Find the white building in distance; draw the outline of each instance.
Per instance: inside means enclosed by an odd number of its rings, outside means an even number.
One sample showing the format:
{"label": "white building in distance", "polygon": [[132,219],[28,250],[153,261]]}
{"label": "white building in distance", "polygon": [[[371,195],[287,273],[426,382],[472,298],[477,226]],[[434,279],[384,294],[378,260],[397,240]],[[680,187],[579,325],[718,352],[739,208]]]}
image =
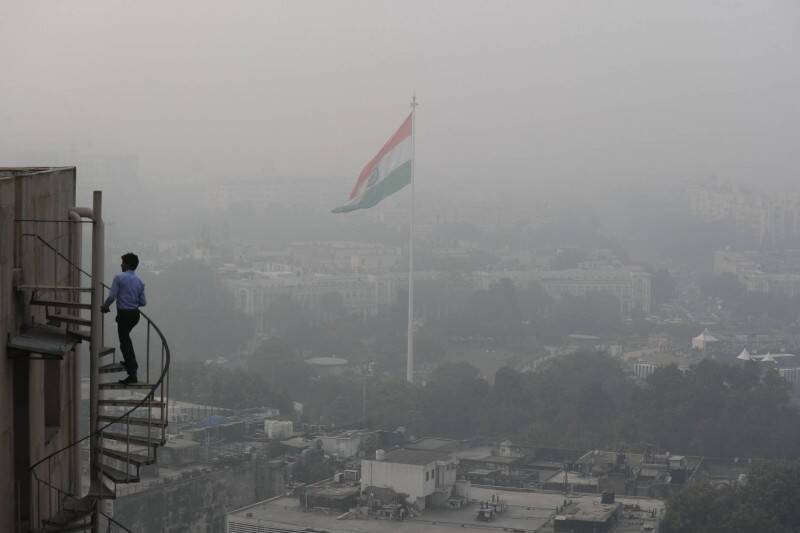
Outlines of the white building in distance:
{"label": "white building in distance", "polygon": [[386,453],[382,450],[377,450],[375,459],[364,459],[361,463],[361,487],[363,492],[369,494],[369,487],[388,488],[407,495],[410,503],[415,503],[420,510],[427,507],[444,505],[447,499],[451,496],[456,480],[457,459],[449,453],[425,450],[399,449]]}

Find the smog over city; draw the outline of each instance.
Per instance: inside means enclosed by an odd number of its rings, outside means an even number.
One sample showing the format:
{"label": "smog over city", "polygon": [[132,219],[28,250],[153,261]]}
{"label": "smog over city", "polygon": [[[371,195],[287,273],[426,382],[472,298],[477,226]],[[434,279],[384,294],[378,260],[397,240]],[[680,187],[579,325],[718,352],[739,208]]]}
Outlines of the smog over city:
{"label": "smog over city", "polygon": [[800,532],[800,105],[800,3],[792,0],[611,1],[601,2],[453,0],[7,1],[0,3],[0,378],[0,531],[19,533],[258,533],[279,532],[384,533],[489,531],[634,533]]}

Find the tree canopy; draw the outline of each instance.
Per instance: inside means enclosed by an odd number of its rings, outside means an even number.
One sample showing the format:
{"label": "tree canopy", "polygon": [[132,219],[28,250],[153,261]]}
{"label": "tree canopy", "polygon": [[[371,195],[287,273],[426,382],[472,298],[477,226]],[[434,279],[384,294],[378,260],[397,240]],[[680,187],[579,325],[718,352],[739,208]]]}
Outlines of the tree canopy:
{"label": "tree canopy", "polygon": [[758,365],[730,366],[707,360],[683,373],[673,366],[658,370],[642,385],[625,372],[618,360],[603,353],[584,352],[543,359],[535,372],[520,372],[506,366],[497,371],[493,385],[480,376],[477,368],[465,363],[444,363],[435,370],[424,385],[411,385],[379,371],[375,376],[313,376],[297,356],[279,344],[259,350],[251,367],[263,375],[274,390],[304,403],[309,421],[349,425],[361,419],[362,389],[366,381],[367,399],[366,411],[369,426],[392,429],[403,424],[416,434],[434,434],[459,438],[478,435],[504,436],[522,439],[548,446],[580,449],[645,444],[684,453],[725,457],[795,458],[800,450],[800,411],[791,404],[788,386],[774,371],[762,372]]}
{"label": "tree canopy", "polygon": [[705,479],[695,481],[686,489],[673,496],[667,503],[667,509],[661,526],[664,533],[794,533],[800,530],[800,488],[800,461],[784,462],[758,461],[751,466],[745,482],[731,487],[714,487]]}

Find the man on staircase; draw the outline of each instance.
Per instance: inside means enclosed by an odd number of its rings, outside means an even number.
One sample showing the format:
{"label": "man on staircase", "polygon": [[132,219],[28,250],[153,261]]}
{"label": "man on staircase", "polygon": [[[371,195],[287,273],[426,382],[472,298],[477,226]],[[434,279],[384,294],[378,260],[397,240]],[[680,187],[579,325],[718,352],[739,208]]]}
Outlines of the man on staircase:
{"label": "man on staircase", "polygon": [[109,313],[111,304],[116,300],[117,304],[117,319],[119,342],[128,376],[119,382],[126,385],[133,384],[138,382],[137,374],[138,366],[132,341],[129,335],[140,319],[139,308],[146,305],[145,290],[144,284],[135,271],[139,263],[139,257],[131,252],[122,256],[121,272],[115,276],[107,298],[101,307],[102,313]]}

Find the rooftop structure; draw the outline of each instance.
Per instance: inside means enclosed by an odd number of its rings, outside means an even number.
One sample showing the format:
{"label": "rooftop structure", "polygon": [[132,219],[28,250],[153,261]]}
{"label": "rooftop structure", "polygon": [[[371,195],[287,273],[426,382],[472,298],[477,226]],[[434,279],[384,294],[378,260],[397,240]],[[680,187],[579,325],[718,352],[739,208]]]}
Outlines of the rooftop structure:
{"label": "rooftop structure", "polygon": [[337,456],[340,458],[349,458],[357,455],[361,447],[362,442],[368,433],[354,430],[344,431],[332,434],[321,435],[317,437],[321,442],[323,451],[327,454]]}
{"label": "rooftop structure", "polygon": [[[530,491],[507,491],[477,488],[472,486],[466,504],[459,508],[434,509],[429,507],[419,514],[402,521],[369,519],[356,512],[344,512],[304,511],[302,503],[297,497],[277,497],[230,512],[227,517],[227,533],[271,533],[278,531],[285,533],[312,531],[346,531],[352,533],[460,533],[472,531],[550,531],[557,509],[565,504],[563,495],[554,493]],[[506,505],[506,511],[496,514],[492,522],[477,522],[476,511],[481,506],[481,502],[491,502],[493,497]],[[619,500],[622,505],[637,504],[644,513],[660,513],[663,508],[663,502],[639,498],[635,500]],[[594,509],[598,496],[573,496],[573,503],[583,508],[591,520],[596,513],[587,510]]]}
{"label": "rooftop structure", "polygon": [[377,449],[375,459],[366,459],[361,461],[361,488],[366,491],[369,487],[390,488],[398,493],[406,494],[410,503],[416,504],[420,510],[430,506],[444,505],[451,494],[456,481],[456,468],[458,461],[449,453],[425,450],[399,449],[387,453]]}
{"label": "rooftop structure", "polygon": [[554,519],[554,532],[580,533],[609,533],[622,516],[622,503],[602,503],[594,501],[592,502],[578,502],[569,504],[563,507]]}
{"label": "rooftop structure", "polygon": [[382,461],[388,463],[393,463],[407,465],[428,465],[440,461],[449,461],[451,457],[450,453],[428,450],[420,450],[408,448],[403,448],[397,450],[391,451],[385,454]]}
{"label": "rooftop structure", "polygon": [[452,439],[432,437],[426,437],[406,445],[405,448],[409,449],[422,450],[450,452],[457,450],[460,446],[460,442]]}

